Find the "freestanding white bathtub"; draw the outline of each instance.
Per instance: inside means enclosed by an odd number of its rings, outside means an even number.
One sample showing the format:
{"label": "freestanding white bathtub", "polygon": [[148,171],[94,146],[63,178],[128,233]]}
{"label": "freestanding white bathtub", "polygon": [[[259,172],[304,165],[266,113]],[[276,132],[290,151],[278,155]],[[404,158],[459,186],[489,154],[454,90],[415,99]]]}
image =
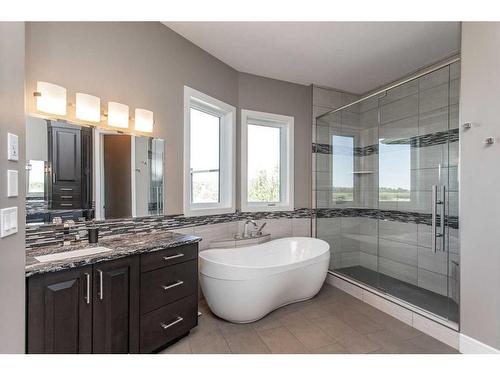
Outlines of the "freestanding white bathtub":
{"label": "freestanding white bathtub", "polygon": [[238,323],[249,323],[260,319],[275,309],[288,304],[311,298],[319,292],[326,277],[330,258],[329,247],[328,243],[322,240],[308,237],[290,237],[275,240],[265,243],[247,247],[224,249],[212,249],[200,252],[200,284],[209,307],[214,314],[228,321]]}

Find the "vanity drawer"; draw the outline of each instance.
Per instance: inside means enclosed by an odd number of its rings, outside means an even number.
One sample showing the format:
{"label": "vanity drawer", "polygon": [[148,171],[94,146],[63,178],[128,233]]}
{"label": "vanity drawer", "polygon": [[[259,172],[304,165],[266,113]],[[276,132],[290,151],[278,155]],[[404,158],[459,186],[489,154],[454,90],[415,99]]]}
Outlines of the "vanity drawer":
{"label": "vanity drawer", "polygon": [[81,209],[81,203],[78,199],[78,201],[54,201],[54,199],[51,203],[51,209],[59,209],[63,210],[68,209]]}
{"label": "vanity drawer", "polygon": [[74,192],[76,193],[69,192],[67,193],[54,193],[52,196],[52,200],[55,201],[64,203],[65,202],[80,202],[81,200],[81,196],[80,192]]}
{"label": "vanity drawer", "polygon": [[197,259],[143,273],[141,275],[141,314],[145,313],[197,292]]}
{"label": "vanity drawer", "polygon": [[188,260],[197,259],[198,255],[198,244],[188,244],[190,245],[185,245],[152,252],[141,255],[141,271],[144,272],[188,261]]}
{"label": "vanity drawer", "polygon": [[141,316],[140,327],[140,353],[149,353],[175,339],[189,332],[189,330],[197,325],[197,295],[193,294],[178,301],[166,306]]}
{"label": "vanity drawer", "polygon": [[81,194],[81,190],[80,186],[76,185],[62,186],[58,184],[54,184],[52,188],[52,193],[54,196],[59,195],[73,195],[77,194],[79,195]]}

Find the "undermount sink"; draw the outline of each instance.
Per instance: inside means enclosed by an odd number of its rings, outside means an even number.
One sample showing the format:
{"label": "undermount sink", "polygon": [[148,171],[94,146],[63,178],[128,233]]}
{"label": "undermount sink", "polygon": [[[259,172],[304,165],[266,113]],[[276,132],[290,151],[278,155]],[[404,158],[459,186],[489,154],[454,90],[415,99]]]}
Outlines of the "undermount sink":
{"label": "undermount sink", "polygon": [[46,262],[62,260],[81,257],[103,253],[112,251],[113,250],[105,247],[94,247],[71,251],[57,253],[39,256],[35,257],[36,260],[40,262]]}

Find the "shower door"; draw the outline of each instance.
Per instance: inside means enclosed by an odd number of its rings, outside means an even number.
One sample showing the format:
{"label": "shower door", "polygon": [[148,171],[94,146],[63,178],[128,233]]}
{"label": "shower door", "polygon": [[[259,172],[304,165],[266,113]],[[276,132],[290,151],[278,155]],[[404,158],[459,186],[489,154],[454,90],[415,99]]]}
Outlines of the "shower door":
{"label": "shower door", "polygon": [[316,205],[317,209],[316,236],[327,240],[331,247],[331,270],[374,288],[452,322],[458,322],[459,286],[458,192],[458,89],[460,64],[456,62],[371,97],[318,118],[316,124]]}
{"label": "shower door", "polygon": [[454,322],[458,322],[458,254],[457,250],[458,214],[458,90],[459,64],[455,63],[387,91],[379,97],[379,215],[378,258],[379,288],[392,295],[427,311]]}

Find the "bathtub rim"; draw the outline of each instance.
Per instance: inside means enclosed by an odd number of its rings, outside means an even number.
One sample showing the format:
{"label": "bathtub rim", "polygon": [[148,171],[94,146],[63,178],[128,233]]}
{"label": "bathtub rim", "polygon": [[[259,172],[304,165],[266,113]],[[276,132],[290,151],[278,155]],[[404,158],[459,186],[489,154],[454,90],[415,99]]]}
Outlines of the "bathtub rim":
{"label": "bathtub rim", "polygon": [[215,261],[211,259],[204,258],[201,251],[199,255],[200,261],[200,275],[220,280],[235,281],[242,281],[265,277],[300,268],[323,262],[329,262],[330,256],[330,245],[325,241],[320,239],[308,237],[285,237],[264,243],[245,247],[233,248],[226,248],[205,250],[215,252],[221,250],[239,250],[256,246],[264,246],[273,241],[277,241],[285,239],[298,238],[313,240],[324,245],[324,251],[317,255],[297,262],[283,263],[263,266],[241,265],[237,265]]}

